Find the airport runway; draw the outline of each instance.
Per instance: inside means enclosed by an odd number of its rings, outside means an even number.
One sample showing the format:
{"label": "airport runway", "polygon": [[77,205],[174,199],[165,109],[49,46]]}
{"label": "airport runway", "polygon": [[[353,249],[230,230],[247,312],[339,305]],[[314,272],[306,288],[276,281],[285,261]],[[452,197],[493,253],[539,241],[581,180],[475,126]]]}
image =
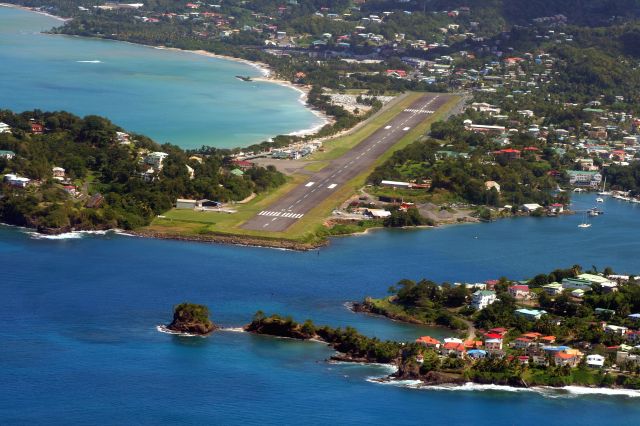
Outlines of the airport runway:
{"label": "airport runway", "polygon": [[429,117],[450,99],[450,95],[444,94],[425,94],[410,106],[401,112],[375,132],[341,157],[332,161],[322,170],[312,175],[308,181],[295,188],[242,225],[243,229],[269,231],[284,231],[303,217],[308,212],[321,203],[339,188],[371,166],[377,159],[396,143],[409,131]]}

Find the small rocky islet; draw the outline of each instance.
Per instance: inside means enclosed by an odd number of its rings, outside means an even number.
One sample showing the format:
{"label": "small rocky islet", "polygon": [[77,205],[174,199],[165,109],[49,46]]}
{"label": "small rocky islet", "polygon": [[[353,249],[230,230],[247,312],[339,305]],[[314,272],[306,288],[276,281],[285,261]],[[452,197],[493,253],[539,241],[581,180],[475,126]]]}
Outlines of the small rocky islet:
{"label": "small rocky islet", "polygon": [[166,329],[172,332],[203,336],[208,335],[219,328],[210,320],[208,307],[204,305],[189,303],[185,302],[175,306],[172,322],[166,326]]}

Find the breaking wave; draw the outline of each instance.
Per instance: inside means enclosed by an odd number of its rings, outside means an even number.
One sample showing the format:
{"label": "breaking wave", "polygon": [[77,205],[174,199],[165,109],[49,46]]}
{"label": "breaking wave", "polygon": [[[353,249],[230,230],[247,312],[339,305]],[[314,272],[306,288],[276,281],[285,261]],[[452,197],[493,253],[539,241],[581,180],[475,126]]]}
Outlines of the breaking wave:
{"label": "breaking wave", "polygon": [[201,336],[196,334],[179,332],[174,331],[167,328],[166,326],[162,325],[156,325],[156,330],[162,333],[187,337],[207,337],[205,336]]}
{"label": "breaking wave", "polygon": [[621,397],[636,398],[640,397],[640,390],[624,389],[598,388],[593,388],[577,386],[567,386],[559,388],[549,387],[543,387],[521,388],[501,385],[487,384],[466,383],[462,385],[434,385],[436,386],[425,385],[421,380],[385,380],[381,378],[369,377],[367,381],[373,383],[381,384],[428,391],[451,391],[474,392],[500,392],[521,393],[525,392],[536,393],[544,397],[551,398],[575,398],[594,395],[603,396]]}
{"label": "breaking wave", "polygon": [[78,239],[82,238],[86,235],[105,235],[111,231],[76,231],[58,234],[48,235],[50,234],[42,234],[37,232],[30,231],[25,232],[33,239],[63,240],[72,239]]}

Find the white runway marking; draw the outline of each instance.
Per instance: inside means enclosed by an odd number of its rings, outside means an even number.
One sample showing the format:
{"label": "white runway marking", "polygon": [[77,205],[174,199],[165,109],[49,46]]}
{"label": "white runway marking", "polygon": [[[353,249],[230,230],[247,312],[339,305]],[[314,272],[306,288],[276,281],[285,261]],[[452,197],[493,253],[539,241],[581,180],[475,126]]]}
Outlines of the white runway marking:
{"label": "white runway marking", "polygon": [[[278,212],[268,211],[262,211],[257,215],[264,216],[273,217],[272,222],[278,219],[278,217],[287,218],[293,218],[298,219],[304,216],[304,214],[287,212],[289,213]],[[267,226],[268,224],[267,225],[263,225],[263,227]]]}
{"label": "white runway marking", "polygon": [[388,124],[387,127],[386,125],[384,129],[387,130],[391,128],[390,124],[389,126]]}
{"label": "white runway marking", "polygon": [[404,126],[403,131],[407,131],[410,130],[410,127],[405,127]]}
{"label": "white runway marking", "polygon": [[332,184],[327,187],[328,189],[332,189],[336,187],[338,185],[336,184]]}
{"label": "white runway marking", "polygon": [[306,187],[310,187],[314,185],[316,183],[314,182],[309,182],[304,186]]}
{"label": "white runway marking", "polygon": [[[421,114],[432,114],[435,112],[431,110],[419,109],[407,109],[404,111],[409,112]],[[423,108],[429,105],[427,104],[428,105],[424,105]]]}

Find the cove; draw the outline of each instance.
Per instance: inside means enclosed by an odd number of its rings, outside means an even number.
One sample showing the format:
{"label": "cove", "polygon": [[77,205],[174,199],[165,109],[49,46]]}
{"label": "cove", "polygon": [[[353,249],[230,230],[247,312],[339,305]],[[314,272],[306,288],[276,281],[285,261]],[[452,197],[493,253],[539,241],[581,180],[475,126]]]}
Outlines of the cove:
{"label": "cove", "polygon": [[323,124],[323,120],[301,104],[299,91],[268,82],[242,82],[235,75],[260,76],[260,70],[246,64],[228,60],[206,57],[187,52],[164,50],[121,42],[44,34],[40,32],[63,24],[59,20],[22,10],[0,7],[0,107],[19,111],[36,109],[45,110],[64,110],[81,115],[94,114],[105,116],[127,130],[147,135],[160,143],[170,142],[184,148],[198,148],[204,145],[226,148],[251,145],[277,135],[313,128]]}

